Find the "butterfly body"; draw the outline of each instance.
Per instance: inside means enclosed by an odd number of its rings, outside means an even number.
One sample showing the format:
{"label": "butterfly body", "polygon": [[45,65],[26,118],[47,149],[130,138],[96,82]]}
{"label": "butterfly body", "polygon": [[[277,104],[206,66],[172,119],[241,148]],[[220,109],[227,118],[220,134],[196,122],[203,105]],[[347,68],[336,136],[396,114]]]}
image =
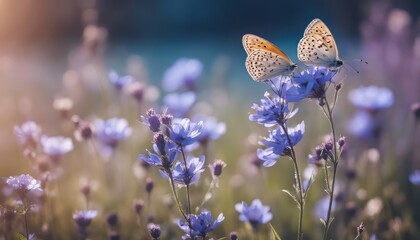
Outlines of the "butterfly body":
{"label": "butterfly body", "polygon": [[248,55],[245,64],[248,72],[254,81],[262,82],[267,81],[275,77],[281,76],[285,76],[289,75],[296,69],[297,65],[293,63],[289,57],[281,50],[276,46],[268,41],[262,38],[252,34],[245,34],[242,40],[244,49]]}
{"label": "butterfly body", "polygon": [[332,70],[337,70],[343,65],[343,61],[339,57],[337,46],[331,32],[325,24],[319,19],[314,19],[308,26],[305,31],[303,36],[298,45],[298,57],[301,62],[308,66],[322,66],[330,68]]}

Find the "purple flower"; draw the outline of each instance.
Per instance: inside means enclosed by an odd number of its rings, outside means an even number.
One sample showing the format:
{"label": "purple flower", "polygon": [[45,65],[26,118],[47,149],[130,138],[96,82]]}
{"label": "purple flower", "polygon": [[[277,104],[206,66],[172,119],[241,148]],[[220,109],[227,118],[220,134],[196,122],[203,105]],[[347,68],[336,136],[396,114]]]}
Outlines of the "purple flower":
{"label": "purple flower", "polygon": [[[281,127],[279,127],[269,132],[269,138],[264,138],[258,143],[267,147],[265,150],[259,149],[257,151],[257,155],[260,159],[264,161],[263,166],[268,167],[273,166],[281,155],[285,154],[285,150],[289,149],[289,142],[287,136]],[[292,147],[294,146],[302,139],[305,129],[305,125],[303,121],[294,128],[288,128],[288,135],[290,139]]]}
{"label": "purple flower", "polygon": [[268,206],[262,205],[261,201],[258,199],[253,200],[253,201],[249,207],[245,202],[244,202],[236,204],[235,207],[236,211],[240,214],[239,216],[239,220],[245,222],[249,222],[256,232],[260,224],[265,224],[272,220],[273,215],[270,211],[270,207]]}
{"label": "purple flower", "polygon": [[31,176],[27,174],[24,174],[16,176],[11,176],[5,179],[7,186],[14,190],[21,198],[22,199],[24,199],[29,192],[34,191],[38,191],[38,192],[42,191],[41,185],[40,181],[39,181],[35,179]]}
{"label": "purple flower", "polygon": [[159,238],[161,234],[161,229],[159,225],[153,223],[149,223],[147,226],[147,228],[151,237],[154,239],[159,239]]}
{"label": "purple flower", "polygon": [[172,124],[169,129],[170,133],[170,137],[173,142],[174,142],[178,145],[183,147],[191,144],[197,141],[199,136],[200,136],[203,126],[203,122],[201,121],[197,123],[191,122],[189,118],[186,118],[182,119],[174,119]]}
{"label": "purple flower", "polygon": [[97,215],[97,211],[95,210],[81,210],[83,211],[78,211],[73,214],[73,219],[76,223],[78,228],[78,232],[84,240],[87,236],[87,230],[91,222]]}
{"label": "purple flower", "polygon": [[420,185],[420,170],[416,170],[411,174],[409,175],[409,179],[412,184],[416,185]]}
{"label": "purple flower", "polygon": [[297,109],[291,112],[290,112],[287,101],[279,97],[271,98],[269,92],[266,92],[263,99],[261,99],[261,105],[253,104],[252,108],[257,112],[254,114],[250,114],[249,120],[256,122],[260,124],[264,124],[265,126],[270,127],[278,123],[285,123],[289,119],[295,115],[297,111]]}
{"label": "purple flower", "polygon": [[173,163],[177,158],[180,152],[178,149],[177,145],[172,142],[167,140],[163,140],[163,148],[157,145],[162,143],[155,143],[153,146],[154,150],[157,154],[152,153],[148,150],[146,150],[149,156],[143,155],[144,154],[139,155],[139,159],[140,159],[148,163],[148,164],[156,166],[165,169],[169,169],[171,168]]}
{"label": "purple flower", "polygon": [[352,104],[359,108],[369,110],[379,110],[387,108],[392,105],[394,101],[394,97],[392,91],[388,89],[375,86],[369,86],[367,87],[360,87],[351,91],[348,96]]}
{"label": "purple flower", "polygon": [[196,121],[203,121],[203,126],[201,130],[201,134],[198,137],[198,141],[202,143],[206,143],[210,140],[216,140],[220,138],[226,131],[226,124],[222,122],[218,122],[216,118],[212,117],[204,117],[200,116],[195,118]]}
{"label": "purple flower", "polygon": [[24,122],[21,126],[16,125],[14,128],[14,132],[15,134],[18,138],[21,143],[21,144],[35,146],[41,134],[41,128],[35,122],[31,121],[26,121],[28,122]]}
{"label": "purple flower", "polygon": [[[200,158],[188,156],[186,160],[186,168],[184,162],[180,161],[176,163],[173,170],[172,171],[172,175],[175,183],[180,187],[184,187],[188,185],[191,185],[198,181],[202,172],[205,170],[204,166],[205,158],[203,154],[202,156],[198,157]],[[166,178],[170,178],[169,177],[166,172],[162,171],[160,171],[161,175]]]}
{"label": "purple flower", "polygon": [[187,234],[181,239],[195,239],[199,237],[204,239],[208,233],[214,230],[218,226],[219,226],[224,219],[223,213],[220,213],[216,220],[213,223],[213,218],[211,212],[204,210],[198,215],[189,214],[188,218],[188,222],[181,220],[177,221],[178,226]]}
{"label": "purple flower", "polygon": [[375,132],[379,126],[379,124],[377,120],[369,113],[365,111],[358,111],[352,119],[348,122],[347,127],[348,132],[354,136],[364,139],[370,139],[374,137],[375,133]]}
{"label": "purple flower", "polygon": [[286,81],[281,81],[277,84],[276,89],[279,89],[279,95],[286,99],[289,102],[298,102],[306,98],[320,98],[324,96],[326,91],[326,84],[331,81],[335,74],[335,72],[329,71],[328,68],[311,66],[305,70],[296,75],[291,79],[286,79]]}
{"label": "purple flower", "polygon": [[112,118],[107,120],[97,119],[95,122],[96,132],[96,136],[99,141],[103,144],[111,148],[115,148],[119,141],[123,140],[130,136],[132,131],[128,124],[127,120],[122,118]]}
{"label": "purple flower", "polygon": [[160,120],[160,116],[153,110],[155,109],[149,109],[147,112],[147,117],[141,116],[141,120],[144,125],[148,126],[151,131],[154,132],[158,132],[160,129],[161,124]]}
{"label": "purple flower", "polygon": [[[329,204],[330,199],[329,196],[326,196],[319,200],[315,207],[315,214],[318,219],[322,219],[326,220],[328,212]],[[331,210],[334,211],[334,210],[336,206],[336,202],[334,199],[333,201]]]}
{"label": "purple flower", "polygon": [[164,105],[168,107],[168,112],[174,116],[177,117],[185,117],[194,103],[195,103],[196,98],[196,94],[194,92],[190,91],[190,92],[179,93],[174,93],[168,94],[164,97],[163,101]]}
{"label": "purple flower", "polygon": [[181,58],[174,63],[164,74],[162,85],[164,90],[169,92],[178,90],[184,87],[188,89],[194,89],[195,83],[202,73],[203,67],[202,63],[198,59],[193,59]]}
{"label": "purple flower", "polygon": [[126,76],[119,76],[117,72],[113,70],[111,70],[108,75],[109,79],[109,80],[117,90],[121,90],[125,87],[127,86],[134,81],[134,79],[133,77],[128,75]]}
{"label": "purple flower", "polygon": [[58,158],[74,149],[73,148],[73,143],[71,139],[60,136],[56,136],[50,137],[43,135],[41,138],[40,142],[42,146],[43,152],[53,158]]}

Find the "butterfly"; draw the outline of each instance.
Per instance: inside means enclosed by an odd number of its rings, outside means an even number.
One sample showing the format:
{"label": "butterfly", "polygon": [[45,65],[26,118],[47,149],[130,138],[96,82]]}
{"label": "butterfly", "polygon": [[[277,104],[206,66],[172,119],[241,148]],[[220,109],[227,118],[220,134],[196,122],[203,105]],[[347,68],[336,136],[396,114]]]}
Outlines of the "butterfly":
{"label": "butterfly", "polygon": [[311,66],[322,66],[330,68],[332,70],[337,70],[343,65],[343,61],[339,59],[339,55],[336,43],[330,31],[324,22],[317,18],[312,20],[306,29],[303,38],[299,41],[297,55],[298,53],[298,59],[306,65]]}
{"label": "butterfly", "polygon": [[260,82],[267,81],[278,76],[286,76],[292,73],[295,68],[297,67],[285,53],[276,46],[270,42],[262,38],[252,34],[245,34],[242,39],[243,46],[248,56],[245,62],[246,68],[248,72],[255,82],[256,81]]}

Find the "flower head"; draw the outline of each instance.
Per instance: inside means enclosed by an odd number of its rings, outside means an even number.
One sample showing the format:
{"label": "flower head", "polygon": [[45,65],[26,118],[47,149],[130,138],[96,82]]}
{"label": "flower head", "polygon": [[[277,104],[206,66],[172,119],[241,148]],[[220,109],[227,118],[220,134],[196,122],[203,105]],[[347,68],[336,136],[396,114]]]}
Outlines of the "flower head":
{"label": "flower head", "polygon": [[154,132],[158,132],[160,129],[161,124],[160,119],[160,115],[156,114],[156,113],[153,108],[147,111],[147,113],[146,117],[142,116],[141,117],[142,123],[147,126],[148,126],[151,131]]}
{"label": "flower head", "polygon": [[172,141],[174,141],[177,145],[182,146],[186,146],[191,144],[197,141],[199,136],[200,136],[203,126],[203,122],[201,121],[197,123],[191,122],[189,118],[185,118],[183,119],[174,119],[172,124],[169,129],[170,133],[170,137]]}
{"label": "flower head", "polygon": [[[202,156],[198,157],[194,157],[188,156],[186,160],[186,168],[184,162],[177,162],[174,167],[172,171],[172,175],[175,183],[180,187],[184,187],[188,185],[191,185],[198,181],[202,172],[205,170],[204,167],[205,158],[203,154]],[[166,172],[162,171],[161,170],[161,175],[166,178],[170,178],[169,177]]]}
{"label": "flower head", "polygon": [[249,119],[250,121],[254,121],[260,124],[263,124],[268,127],[272,126],[278,123],[283,123],[285,122],[296,114],[297,110],[290,112],[288,105],[285,99],[278,97],[271,97],[269,93],[266,92],[263,99],[261,99],[261,105],[254,104],[252,107],[256,112],[255,114],[250,114]]}
{"label": "flower head", "polygon": [[73,143],[71,139],[60,136],[56,136],[50,137],[43,135],[40,140],[43,151],[48,155],[53,158],[57,158],[73,150]]}
{"label": "flower head", "polygon": [[40,181],[35,179],[31,176],[27,174],[24,174],[16,176],[11,176],[5,179],[7,186],[14,190],[23,200],[29,192],[34,191],[42,191],[41,185]]}
{"label": "flower head", "polygon": [[161,229],[159,225],[153,223],[149,223],[147,226],[147,228],[151,237],[154,239],[159,239],[159,238],[161,234]]}
{"label": "flower head", "polygon": [[122,118],[112,118],[107,120],[97,119],[95,122],[96,132],[96,136],[99,141],[105,145],[111,147],[116,147],[119,141],[126,139],[127,137],[131,135],[132,130],[129,126],[127,120]]}
{"label": "flower head", "polygon": [[[149,156],[143,155],[144,154],[139,155],[139,159],[140,159],[146,162],[151,165],[159,167],[165,169],[169,169],[171,168],[173,163],[177,158],[180,152],[176,144],[175,144],[171,141],[165,139],[164,140],[163,135],[159,135],[163,138],[163,143],[156,142],[153,146],[153,148],[156,154],[152,153],[148,150],[146,150]],[[163,147],[159,146],[163,145]]]}
{"label": "flower head", "polygon": [[87,236],[87,230],[91,222],[97,215],[97,211],[95,210],[81,210],[83,211],[78,211],[74,213],[73,214],[73,219],[77,225],[79,233],[82,237],[82,238],[86,238]]}
{"label": "flower head", "polygon": [[295,127],[287,129],[288,137],[287,136],[281,127],[279,127],[269,132],[269,138],[264,138],[258,143],[267,147],[265,150],[259,149],[257,151],[257,155],[260,159],[264,161],[263,166],[268,167],[273,166],[277,160],[281,155],[287,154],[286,150],[290,148],[288,136],[290,139],[291,145],[294,146],[302,139],[305,129],[305,125],[303,121]]}
{"label": "flower head", "polygon": [[202,63],[198,59],[193,59],[181,58],[174,63],[164,74],[162,85],[164,90],[169,92],[178,90],[184,87],[190,90],[194,89],[195,83],[202,73],[203,67]]}
{"label": "flower head", "polygon": [[26,145],[32,146],[36,145],[41,134],[41,127],[34,122],[32,121],[26,121],[28,122],[24,122],[21,126],[16,125],[14,128],[14,132],[15,134],[18,138],[21,143],[21,144]]}
{"label": "flower head", "polygon": [[367,110],[379,110],[384,109],[389,107],[393,104],[394,100],[394,96],[391,90],[375,86],[369,86],[367,87],[360,87],[351,91],[348,96],[352,104],[359,108]]}
{"label": "flower head", "polygon": [[194,103],[195,103],[196,98],[196,94],[194,92],[190,91],[189,92],[179,93],[174,93],[168,94],[163,98],[163,102],[166,107],[168,107],[168,112],[172,114],[173,116],[178,117],[185,117]]}
{"label": "flower head", "polygon": [[357,111],[353,118],[349,121],[347,125],[347,129],[350,134],[359,138],[366,139],[370,139],[375,138],[375,135],[380,125],[376,118],[369,113],[365,111]]}
{"label": "flower head", "polygon": [[268,206],[262,205],[262,203],[259,199],[255,199],[249,206],[244,202],[236,204],[235,207],[236,211],[240,214],[239,216],[239,220],[245,222],[249,222],[255,231],[257,230],[260,224],[265,224],[272,220],[273,215],[270,211],[270,207]]}
{"label": "flower head", "polygon": [[226,131],[226,124],[222,122],[218,122],[216,118],[212,117],[196,117],[195,120],[198,121],[203,121],[203,126],[201,132],[201,133],[198,138],[198,142],[206,144],[209,140],[216,140],[220,138]]}
{"label": "flower head", "polygon": [[409,179],[412,184],[416,185],[420,185],[420,170],[416,170],[411,174],[409,175]]}
{"label": "flower head", "polygon": [[220,213],[216,220],[213,223],[213,218],[211,212],[204,210],[198,215],[190,214],[188,217],[188,221],[190,224],[183,220],[178,220],[177,223],[180,228],[187,234],[182,239],[196,239],[196,237],[200,237],[204,239],[208,233],[214,230],[218,226],[219,226],[224,219],[223,213]]}
{"label": "flower head", "polygon": [[117,72],[113,70],[111,70],[108,75],[109,79],[109,80],[117,90],[121,90],[125,87],[127,86],[134,81],[133,77],[128,75],[126,76],[119,76]]}

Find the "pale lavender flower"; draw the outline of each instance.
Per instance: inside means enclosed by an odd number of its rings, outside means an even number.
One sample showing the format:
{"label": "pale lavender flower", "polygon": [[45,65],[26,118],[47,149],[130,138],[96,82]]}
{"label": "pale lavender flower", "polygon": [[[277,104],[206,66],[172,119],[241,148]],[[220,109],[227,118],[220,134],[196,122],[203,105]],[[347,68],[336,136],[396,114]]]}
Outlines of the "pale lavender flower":
{"label": "pale lavender flower", "polygon": [[38,141],[41,134],[41,127],[34,122],[32,121],[26,121],[20,126],[16,125],[14,128],[14,132],[17,137],[22,145],[26,145],[35,146]]}
{"label": "pale lavender flower", "polygon": [[[174,182],[180,187],[184,187],[188,185],[191,185],[198,181],[202,172],[206,169],[204,167],[205,158],[203,154],[202,156],[198,157],[194,157],[188,156],[186,160],[186,166],[185,168],[185,163],[180,161],[176,163],[173,170],[172,171],[171,169]],[[160,171],[161,175],[165,178],[169,178],[168,174],[164,171]]]}
{"label": "pale lavender flower", "polygon": [[25,198],[28,193],[33,191],[36,192],[42,192],[41,183],[40,181],[35,179],[31,176],[27,174],[24,174],[16,176],[11,176],[5,179],[5,181],[8,187],[9,187],[14,191],[20,196],[22,200]]}
{"label": "pale lavender flower", "polygon": [[204,144],[211,140],[213,141],[219,139],[226,131],[226,124],[222,122],[218,122],[216,118],[212,117],[206,117],[198,116],[193,119],[197,122],[202,121],[203,121],[203,126],[201,130],[201,134],[197,137],[199,142]]}
{"label": "pale lavender flower", "polygon": [[133,77],[128,75],[126,76],[119,76],[117,72],[113,70],[111,70],[108,75],[109,79],[109,80],[117,90],[121,90],[127,86],[134,81],[134,79]]}
{"label": "pale lavender flower", "polygon": [[182,119],[174,119],[171,126],[167,126],[169,127],[170,134],[169,135],[170,139],[178,145],[183,147],[191,144],[197,141],[199,136],[200,136],[203,126],[203,122],[201,121],[197,123],[191,122],[189,118],[186,118]]}
{"label": "pale lavender flower", "polygon": [[133,130],[129,126],[127,120],[122,118],[112,118],[107,120],[97,119],[95,122],[96,132],[96,136],[99,141],[103,144],[112,148],[115,148],[119,141],[123,140],[130,136]]}
{"label": "pale lavender flower", "polygon": [[51,157],[51,158],[56,159],[60,158],[63,155],[73,150],[73,143],[71,139],[72,138],[68,138],[60,136],[56,136],[50,137],[43,135],[41,138],[40,142],[44,153],[45,153]]}
{"label": "pale lavender flower", "polygon": [[174,93],[168,94],[163,98],[163,102],[166,107],[168,107],[168,112],[174,116],[180,118],[185,117],[195,102],[196,98],[196,94],[194,92],[190,91],[189,92],[179,93]]}
{"label": "pale lavender flower", "polygon": [[257,199],[255,199],[249,206],[244,202],[236,204],[235,207],[236,211],[240,214],[239,216],[239,220],[241,221],[250,223],[254,230],[255,231],[257,231],[260,224],[265,224],[272,220],[273,215],[270,211],[270,207],[268,206],[262,205],[262,204],[261,200]]}
{"label": "pale lavender flower", "polygon": [[416,185],[420,185],[420,170],[416,170],[411,174],[409,175],[409,179],[412,184]]}
{"label": "pale lavender flower", "polygon": [[165,71],[163,79],[162,84],[164,90],[170,92],[178,90],[182,88],[185,88],[190,90],[194,89],[196,81],[200,76],[203,70],[203,66],[201,62],[197,59],[193,59],[181,58],[174,63],[170,68]]}
{"label": "pale lavender flower", "polygon": [[375,118],[369,113],[365,111],[357,111],[355,115],[350,120],[347,125],[347,129],[350,134],[357,137],[364,139],[370,139],[374,136],[375,132],[379,126],[379,124]]}
{"label": "pale lavender flower", "polygon": [[376,86],[370,86],[366,87],[360,87],[351,91],[348,96],[352,104],[359,108],[369,110],[379,110],[384,109],[389,107],[393,104],[394,100],[394,96],[391,90],[384,88]]}
{"label": "pale lavender flower", "polygon": [[88,232],[87,233],[88,228],[91,223],[91,221],[97,216],[98,212],[95,210],[81,210],[83,211],[78,211],[74,213],[73,214],[73,219],[77,225],[78,231],[79,233],[82,238],[83,239],[87,238]]}

